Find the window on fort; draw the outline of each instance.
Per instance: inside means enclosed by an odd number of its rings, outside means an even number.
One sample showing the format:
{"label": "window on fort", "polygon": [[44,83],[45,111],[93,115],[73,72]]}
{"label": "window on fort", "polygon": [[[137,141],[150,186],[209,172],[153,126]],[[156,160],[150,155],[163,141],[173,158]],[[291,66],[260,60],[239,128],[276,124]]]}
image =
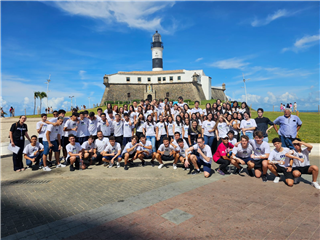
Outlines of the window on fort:
{"label": "window on fort", "polygon": [[130,98],[131,94],[130,96],[130,93],[127,93],[127,97]]}
{"label": "window on fort", "polygon": [[130,77],[126,77],[126,81],[129,82],[130,82]]}
{"label": "window on fort", "polygon": [[181,76],[179,76],[178,75],[177,80],[181,80]]}
{"label": "window on fort", "polygon": [[170,81],[173,81],[173,76],[170,76],[169,80],[170,78]]}
{"label": "window on fort", "polygon": [[158,77],[158,81],[161,82],[161,77]]}
{"label": "window on fort", "polygon": [[147,79],[148,82],[151,82],[151,78],[149,76]]}
{"label": "window on fort", "polygon": [[169,92],[166,92],[166,96],[168,99],[169,95]]}
{"label": "window on fort", "polygon": [[138,82],[141,82],[141,77],[138,77],[137,81],[138,79]]}
{"label": "window on fort", "polygon": [[166,77],[163,77],[163,81],[166,81]]}

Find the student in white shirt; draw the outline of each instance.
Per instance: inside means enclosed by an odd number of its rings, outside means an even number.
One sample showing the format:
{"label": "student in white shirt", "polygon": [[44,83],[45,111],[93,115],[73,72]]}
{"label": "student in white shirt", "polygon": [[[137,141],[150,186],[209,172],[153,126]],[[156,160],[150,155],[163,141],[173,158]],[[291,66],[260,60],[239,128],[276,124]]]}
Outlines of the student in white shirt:
{"label": "student in white shirt", "polygon": [[110,127],[111,135],[112,137],[114,134],[114,129],[113,122],[115,119],[115,115],[114,115],[112,110],[108,110],[106,117],[107,120],[111,128]]}
{"label": "student in white shirt", "polygon": [[161,115],[159,115],[159,121],[156,125],[156,139],[158,142],[158,146],[159,146],[163,143],[163,139],[164,137],[168,137],[167,130],[167,126],[165,122],[164,121],[164,117]]}
{"label": "student in white shirt", "polygon": [[257,126],[255,120],[250,118],[250,116],[248,112],[246,112],[243,114],[244,118],[241,122],[240,127],[241,130],[243,135],[246,135],[250,138],[248,139],[253,139],[253,133]]}
{"label": "student in white shirt", "polygon": [[276,176],[274,180],[274,183],[278,183],[280,179],[280,177],[278,173],[283,173],[285,178],[285,181],[288,186],[292,187],[294,183],[294,178],[292,172],[293,160],[288,157],[289,156],[293,154],[293,150],[291,150],[287,148],[282,147],[282,143],[280,139],[281,138],[273,138],[272,142],[275,148],[270,154],[268,158],[268,167],[271,172]]}
{"label": "student in white shirt", "polygon": [[[180,138],[177,141],[178,146],[175,149],[176,153],[175,158],[175,160],[173,164],[173,169],[177,169],[177,162],[180,161],[184,166],[185,159],[186,161],[186,156],[187,154],[190,155],[190,153],[187,153],[187,149],[189,148],[188,144],[186,143],[184,139]],[[185,170],[189,169],[185,167]]]}
{"label": "student in white shirt", "polygon": [[183,138],[187,143],[189,147],[189,141],[188,136],[190,124],[190,120],[189,118],[185,118],[183,125],[184,130],[184,134]]}
{"label": "student in white shirt", "polygon": [[[175,150],[178,146],[178,144],[177,140],[181,138],[180,134],[179,132],[175,132],[174,137],[175,138],[171,139],[171,143],[170,143],[174,148]],[[183,142],[187,145],[188,145],[186,141],[186,140],[183,139]]]}
{"label": "student in white shirt", "polygon": [[150,141],[146,140],[146,136],[142,134],[140,137],[140,141],[139,145],[137,149],[137,156],[142,162],[142,166],[145,166],[145,159],[151,159],[151,162],[153,166],[154,164],[154,160],[156,157],[156,153],[152,151],[152,144]]}
{"label": "student in white shirt", "polygon": [[173,118],[170,114],[170,116],[168,116],[167,123],[166,122],[167,128],[167,130],[168,136],[171,142],[171,139],[173,139],[174,135],[174,133],[173,129],[174,125]]}
{"label": "student in white shirt", "polygon": [[112,121],[111,119],[107,119],[105,113],[102,113],[100,116],[100,121],[98,123],[97,129],[98,131],[102,131],[104,137],[108,137],[107,138],[111,136],[111,131]]}
{"label": "student in white shirt", "polygon": [[123,150],[122,153],[122,159],[124,159],[124,170],[129,170],[128,166],[127,165],[129,158],[131,158],[130,162],[132,163],[137,157],[136,151],[137,153],[137,148],[139,145],[138,141],[139,141],[138,137],[137,136],[133,136],[131,140],[131,142],[129,142],[125,145]]}
{"label": "student in white shirt", "polygon": [[[76,140],[74,135],[69,135],[69,141],[70,143],[66,146],[67,154],[68,152],[67,161],[70,165],[70,171],[74,171],[75,169],[79,169],[80,163],[82,161],[83,155],[83,151],[81,146],[78,142],[74,141]],[[82,165],[82,169],[85,169],[86,167],[83,163]],[[75,167],[74,165],[75,163]]]}
{"label": "student in white shirt", "polygon": [[130,121],[129,114],[127,113],[124,114],[123,129],[123,139],[122,146],[126,146],[126,144],[130,142],[132,137],[134,134],[134,123]]}
{"label": "student in white shirt", "polygon": [[195,150],[199,155],[191,154],[189,158],[186,154],[185,167],[187,167],[190,165],[189,160],[193,165],[195,169],[194,170],[191,174],[199,174],[200,172],[200,168],[203,164],[203,169],[205,178],[206,178],[210,177],[211,173],[212,153],[211,148],[207,145],[206,145],[203,137],[198,137],[197,139],[197,143],[186,150],[186,152],[191,152]]}
{"label": "student in white shirt", "polygon": [[109,143],[101,154],[103,155],[104,166],[107,166],[107,163],[109,163],[109,168],[112,168],[114,164],[114,161],[117,160],[117,168],[121,167],[120,166],[120,163],[122,159],[121,156],[121,145],[117,142],[116,141],[115,137],[111,136],[109,139]]}
{"label": "student in white shirt", "polygon": [[181,137],[182,136],[184,135],[184,131],[182,117],[179,115],[177,115],[176,118],[176,120],[173,125],[173,131],[174,133],[179,132]]}
{"label": "student in white shirt", "polygon": [[77,138],[80,145],[84,142],[88,140],[89,134],[88,128],[89,126],[89,119],[84,117],[84,112],[80,112],[79,117],[79,119],[77,131]]}
{"label": "student in white shirt", "polygon": [[[71,118],[65,123],[63,131],[67,132],[67,136],[71,135],[76,136],[77,136],[78,123],[78,119],[79,115],[77,112],[73,112]],[[77,139],[76,140],[77,142]]]}
{"label": "student in white shirt", "polygon": [[37,122],[36,127],[37,131],[39,135],[38,134],[38,139],[39,143],[43,144],[43,135],[45,134],[47,125],[49,124],[46,123],[47,119],[47,114],[43,113],[42,115],[41,113],[41,121]]}
{"label": "student in white shirt", "polygon": [[120,146],[123,142],[123,121],[118,113],[117,115],[116,113],[115,117],[115,121],[113,121],[113,124],[112,122],[114,129],[114,135],[116,142],[120,144]]}
{"label": "student in white shirt", "polygon": [[218,119],[215,126],[216,128],[216,135],[218,143],[219,146],[222,141],[220,137],[221,136],[226,136],[229,130],[229,127],[230,123],[221,115],[219,115]]}
{"label": "student in white shirt", "polygon": [[183,107],[184,113],[187,113],[189,115],[189,119],[191,117],[192,111],[188,105],[186,103]]}
{"label": "student in white shirt", "polygon": [[[295,184],[299,183],[298,178],[303,174],[307,174],[312,175],[312,186],[316,188],[316,189],[320,189],[320,187],[317,181],[319,170],[319,169],[316,165],[312,165],[310,164],[309,155],[313,147],[312,145],[301,141],[299,138],[295,138],[292,142],[293,145],[295,149],[293,154],[289,157],[293,159],[293,170],[294,182]],[[302,146],[305,146],[306,148],[302,150]]]}
{"label": "student in white shirt", "polygon": [[157,151],[156,156],[155,154],[157,161],[161,164],[157,167],[160,169],[164,166],[163,161],[170,161],[175,159],[175,150],[173,146],[171,145],[168,137],[164,137],[163,140],[163,144],[161,144]]}
{"label": "student in white shirt", "polygon": [[[143,135],[144,122],[145,122],[143,113],[139,113],[137,118],[136,119],[134,124],[135,124],[136,131],[136,135],[140,140],[141,135]],[[140,106],[139,108],[141,108]]]}
{"label": "student in white shirt", "polygon": [[103,111],[102,108],[98,108],[97,111],[97,115],[95,116],[99,121],[101,119],[101,115]]}
{"label": "student in white shirt", "polygon": [[41,159],[40,166],[41,167],[43,163],[42,160],[43,150],[44,152],[44,147],[41,143],[37,142],[37,137],[38,136],[34,135],[30,137],[31,141],[28,145],[26,145],[23,151],[24,157],[26,160],[26,164],[28,168],[30,168],[32,167],[32,163],[36,163],[36,165],[39,165],[40,158]]}
{"label": "student in white shirt", "polygon": [[192,110],[192,113],[196,113],[199,112],[202,117],[203,115],[203,111],[200,107],[199,109],[199,103],[200,105],[199,101],[196,101],[194,102],[195,106]]}
{"label": "student in white shirt", "polygon": [[81,146],[83,150],[84,159],[88,160],[89,164],[88,163],[85,165],[91,165],[93,164],[93,160],[97,158],[97,150],[94,141],[94,136],[90,135],[88,138],[88,140],[84,142]]}
{"label": "student in white shirt", "polygon": [[144,124],[143,130],[143,134],[146,136],[147,140],[151,142],[152,144],[153,152],[157,151],[156,150],[156,135],[155,128],[156,130],[156,125],[153,121],[153,119],[151,115],[148,115],[146,122]]}
{"label": "student in white shirt", "polygon": [[131,123],[134,124],[137,117],[134,106],[132,104],[131,106],[130,104],[128,113]]}
{"label": "student in white shirt", "polygon": [[211,147],[213,147],[212,146],[215,136],[214,132],[216,131],[215,124],[216,126],[216,122],[213,121],[213,117],[212,113],[209,113],[207,116],[208,119],[207,120],[203,122],[202,126],[204,139],[205,140],[205,144]]}
{"label": "student in white shirt", "polygon": [[234,137],[234,132],[235,131],[231,130],[227,133],[227,135],[229,139],[229,143],[232,143],[230,144],[235,145],[237,143],[237,139],[235,138]]}
{"label": "student in white shirt", "polygon": [[[97,117],[95,117],[94,112],[90,112],[89,114],[88,121],[88,130],[90,135],[94,136],[94,139],[98,139],[97,138],[98,125],[99,121]],[[99,118],[101,119],[101,117],[102,113],[101,113]],[[104,115],[105,117],[105,114]]]}
{"label": "student in white shirt", "polygon": [[98,131],[97,133],[97,137],[98,137],[95,141],[95,147],[97,148],[96,153],[97,156],[96,156],[94,160],[100,165],[102,164],[102,153],[106,147],[109,143],[109,139],[104,137],[102,131]]}
{"label": "student in white shirt", "polygon": [[238,113],[236,112],[234,112],[232,116],[232,120],[231,118],[229,129],[234,131],[234,136],[237,140],[238,141],[240,140],[239,136],[240,124],[241,123],[239,119],[238,121]]}
{"label": "student in white shirt", "polygon": [[185,104],[186,106],[186,103],[184,101],[182,96],[179,96],[178,99],[178,108],[179,106],[182,110]]}

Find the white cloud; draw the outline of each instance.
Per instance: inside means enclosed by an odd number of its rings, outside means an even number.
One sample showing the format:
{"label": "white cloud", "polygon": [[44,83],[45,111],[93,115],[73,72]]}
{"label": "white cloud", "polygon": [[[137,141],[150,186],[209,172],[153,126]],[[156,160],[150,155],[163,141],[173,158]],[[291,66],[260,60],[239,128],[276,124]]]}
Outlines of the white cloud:
{"label": "white cloud", "polygon": [[199,62],[199,61],[203,60],[202,56],[201,58],[197,58],[195,61],[195,62]]}
{"label": "white cloud", "polygon": [[273,103],[277,102],[277,99],[275,95],[271,92],[267,92],[267,94],[268,96],[264,98],[264,102],[267,103]]}
{"label": "white cloud", "polygon": [[[53,108],[54,109],[59,109],[61,107],[64,100],[64,97],[57,97],[59,98],[52,97],[54,98],[49,98],[48,101],[48,106]],[[42,106],[43,104],[43,107],[47,107],[46,99],[45,101],[44,99]]]}
{"label": "white cloud", "polygon": [[24,105],[27,105],[29,103],[29,99],[30,98],[26,97],[24,99]]}
{"label": "white cloud", "polygon": [[1,95],[0,98],[0,105],[1,107],[5,107],[7,105],[7,101],[5,101],[2,97]]}
{"label": "white cloud", "polygon": [[211,64],[210,65],[210,66],[222,69],[242,69],[246,66],[250,64],[251,63],[245,62],[244,63],[245,59],[238,58],[234,57],[236,58],[233,58],[217,61]]}
{"label": "white cloud", "polygon": [[[261,98],[261,96],[257,95],[247,94],[247,101],[248,105],[256,103],[259,103]],[[241,101],[246,101],[246,96],[244,95],[241,96]]]}
{"label": "white cloud", "polygon": [[86,71],[82,70],[80,70],[79,73],[79,75],[82,80],[85,79],[85,75]]}
{"label": "white cloud", "polygon": [[275,20],[283,17],[287,17],[295,15],[301,12],[302,11],[306,10],[308,8],[304,9],[303,9],[295,11],[290,11],[286,9],[280,9],[271,14],[269,14],[266,18],[262,19],[257,19],[257,18],[251,22],[251,26],[254,27],[264,26],[269,24],[270,23]]}
{"label": "white cloud", "polygon": [[157,29],[163,33],[171,33],[178,27],[174,24],[170,27],[166,29],[161,25],[162,17],[158,16],[154,16],[154,14],[168,7],[172,7],[174,4],[174,2],[109,2],[105,1],[101,2],[84,2],[80,1],[60,2],[61,1],[53,3],[55,6],[68,13],[72,15],[79,15],[96,19],[104,21],[105,25],[109,25],[114,22],[118,23],[122,23],[126,25],[130,28],[143,29],[141,30],[153,31]]}
{"label": "white cloud", "polygon": [[285,93],[279,96],[279,100],[284,103],[288,103],[293,101],[297,98],[296,97],[288,92]]}
{"label": "white cloud", "polygon": [[284,48],[283,47],[282,52],[291,51],[296,52],[296,53],[300,51],[305,50],[315,45],[319,44],[320,36],[320,34],[316,34],[318,35],[309,36],[305,36],[301,38],[296,40],[296,41],[292,47]]}

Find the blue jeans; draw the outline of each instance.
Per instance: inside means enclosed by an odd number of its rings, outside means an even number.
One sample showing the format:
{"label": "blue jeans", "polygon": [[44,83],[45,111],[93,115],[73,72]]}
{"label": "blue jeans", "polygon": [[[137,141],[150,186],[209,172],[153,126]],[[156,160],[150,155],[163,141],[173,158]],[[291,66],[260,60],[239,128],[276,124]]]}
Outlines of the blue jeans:
{"label": "blue jeans", "polygon": [[151,141],[152,145],[152,148],[153,152],[156,152],[156,145],[155,147],[156,140],[155,136],[147,136],[146,139],[150,141]]}
{"label": "blue jeans", "polygon": [[268,144],[268,136],[266,137],[264,137],[263,141],[267,142]]}
{"label": "blue jeans", "polygon": [[125,146],[127,146],[125,145],[129,142],[131,142],[131,137],[123,137],[123,140],[122,145]]}
{"label": "blue jeans", "polygon": [[204,138],[205,144],[209,146],[210,148],[212,145],[215,137],[213,136],[208,136],[204,135]]}
{"label": "blue jeans", "polygon": [[[44,165],[43,164],[42,155],[43,157],[43,152],[40,152],[37,156],[29,157],[31,158],[35,158],[35,162],[37,163],[41,158],[40,166]],[[26,165],[30,167],[31,167],[33,162],[30,160],[26,159]]]}
{"label": "blue jeans", "polygon": [[292,142],[294,139],[295,138],[290,138],[282,136],[280,136],[281,141],[282,143],[282,147],[286,147],[292,149],[294,149],[294,147],[292,143]]}
{"label": "blue jeans", "polygon": [[250,138],[248,139],[253,139],[253,132],[246,132],[245,135],[246,135]]}

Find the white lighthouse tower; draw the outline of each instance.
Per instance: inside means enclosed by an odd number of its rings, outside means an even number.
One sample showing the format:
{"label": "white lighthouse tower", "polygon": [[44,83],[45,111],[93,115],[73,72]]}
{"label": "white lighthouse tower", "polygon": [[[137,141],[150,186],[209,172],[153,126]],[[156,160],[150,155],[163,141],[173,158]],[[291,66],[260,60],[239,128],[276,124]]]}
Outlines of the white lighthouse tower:
{"label": "white lighthouse tower", "polygon": [[152,71],[162,71],[163,69],[163,58],[162,60],[163,54],[162,55],[163,49],[163,44],[161,41],[161,35],[160,35],[157,30],[155,34],[154,33],[152,40],[154,41],[151,43],[152,57]]}

